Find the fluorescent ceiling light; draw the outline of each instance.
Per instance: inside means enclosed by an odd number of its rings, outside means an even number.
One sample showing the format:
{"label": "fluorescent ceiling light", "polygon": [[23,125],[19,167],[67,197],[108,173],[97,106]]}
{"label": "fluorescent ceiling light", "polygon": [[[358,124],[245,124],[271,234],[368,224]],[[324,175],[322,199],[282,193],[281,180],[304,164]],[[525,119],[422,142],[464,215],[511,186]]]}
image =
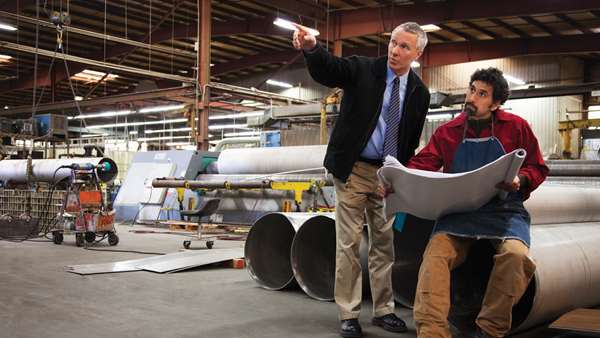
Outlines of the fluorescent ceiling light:
{"label": "fluorescent ceiling light", "polygon": [[[71,77],[72,79],[81,81],[86,82],[97,82],[101,79],[107,74],[103,72],[102,72],[85,69],[85,70],[76,74]],[[112,80],[118,78],[118,75],[112,74],[108,74],[104,79],[103,81]]]}
{"label": "fluorescent ceiling light", "polygon": [[8,106],[4,106],[4,109],[7,110],[10,108]]}
{"label": "fluorescent ceiling light", "polygon": [[242,118],[247,117],[260,116],[264,115],[264,111],[255,111],[253,112],[237,113],[233,114],[229,114],[217,115],[209,116],[209,120],[229,119]]}
{"label": "fluorescent ceiling light", "polygon": [[209,125],[208,128],[209,130],[228,129],[247,128],[248,125],[246,124],[228,124],[224,125]]}
{"label": "fluorescent ceiling light", "polygon": [[418,61],[414,61],[411,63],[411,67],[414,68],[416,68],[420,67],[420,63]]}
{"label": "fluorescent ceiling light", "polygon": [[76,101],[82,101],[83,99],[83,97],[81,96],[75,96],[74,99]]}
{"label": "fluorescent ceiling light", "polygon": [[177,110],[181,109],[185,107],[185,104],[179,104],[177,105],[171,105],[159,106],[143,108],[139,110],[139,113],[143,113],[142,114],[146,113],[161,112],[168,111]]}
{"label": "fluorescent ceiling light", "polygon": [[296,31],[302,30],[314,36],[317,36],[321,34],[318,30],[301,25],[285,19],[278,18],[272,23],[274,24],[285,29]]}
{"label": "fluorescent ceiling light", "polygon": [[224,137],[232,137],[249,136],[256,136],[261,134],[261,132],[255,131],[250,131],[248,132],[238,132],[226,133],[225,132]]}
{"label": "fluorescent ceiling light", "polygon": [[137,135],[138,133],[138,131],[130,131],[129,134],[132,135]]}
{"label": "fluorescent ceiling light", "polygon": [[133,112],[130,110],[123,110],[121,111],[111,111],[93,114],[88,114],[71,117],[68,117],[69,120],[74,119],[99,118],[97,117],[107,117],[122,116],[131,114]]}
{"label": "fluorescent ceiling light", "polygon": [[16,31],[17,29],[16,27],[6,24],[0,23],[0,29],[11,31]]}
{"label": "fluorescent ceiling light", "polygon": [[436,25],[432,24],[427,24],[425,25],[421,25],[420,27],[426,32],[433,32],[441,30],[441,28]]}
{"label": "fluorescent ceiling light", "polygon": [[0,63],[5,63],[9,62],[12,58],[12,56],[8,55],[0,54]]}
{"label": "fluorescent ceiling light", "polygon": [[120,127],[134,126],[147,125],[155,125],[173,123],[187,122],[189,120],[186,118],[178,118],[180,119],[175,119],[155,121],[135,122],[116,123],[112,124],[105,124],[99,125],[87,126],[86,129],[111,128]]}
{"label": "fluorescent ceiling light", "polygon": [[270,79],[265,82],[270,85],[277,86],[285,88],[293,88],[293,85],[292,85],[288,83],[274,80]]}
{"label": "fluorescent ceiling light", "polygon": [[159,133],[172,132],[176,132],[191,131],[191,127],[183,127],[185,128],[180,128],[164,129],[146,130],[145,129],[145,134]]}
{"label": "fluorescent ceiling light", "polygon": [[524,85],[527,83],[523,80],[507,74],[505,74],[503,75],[506,80],[512,83],[519,85]]}
{"label": "fluorescent ceiling light", "polygon": [[190,136],[164,136],[162,137],[141,138],[139,138],[136,140],[140,142],[151,141],[165,140],[180,139],[189,139],[192,137]]}

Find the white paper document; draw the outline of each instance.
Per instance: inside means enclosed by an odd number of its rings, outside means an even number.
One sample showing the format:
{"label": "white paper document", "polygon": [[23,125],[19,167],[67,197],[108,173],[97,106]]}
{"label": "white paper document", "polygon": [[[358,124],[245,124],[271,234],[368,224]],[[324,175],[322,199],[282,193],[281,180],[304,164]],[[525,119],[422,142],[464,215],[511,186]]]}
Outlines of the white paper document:
{"label": "white paper document", "polygon": [[436,220],[442,216],[453,213],[471,211],[478,209],[488,202],[498,193],[502,199],[506,197],[506,192],[500,190],[495,187],[500,181],[512,182],[525,158],[527,152],[523,149],[517,149],[478,169],[468,172],[452,174],[439,172],[434,172],[408,168],[404,166],[391,156],[387,156],[383,166],[378,172],[379,179],[383,182],[391,185],[395,191],[385,199],[385,210],[388,217],[400,212],[408,213],[424,219]]}

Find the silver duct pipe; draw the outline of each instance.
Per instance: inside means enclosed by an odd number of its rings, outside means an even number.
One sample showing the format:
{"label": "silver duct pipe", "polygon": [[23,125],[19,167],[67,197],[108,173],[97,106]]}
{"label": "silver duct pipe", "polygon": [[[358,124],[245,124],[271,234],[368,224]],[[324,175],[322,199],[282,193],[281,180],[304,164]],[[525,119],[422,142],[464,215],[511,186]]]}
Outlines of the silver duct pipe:
{"label": "silver duct pipe", "polygon": [[[314,216],[305,221],[297,231],[291,246],[291,260],[294,276],[302,289],[312,298],[323,301],[330,301],[334,300],[336,254],[336,240],[335,213],[322,213]],[[370,288],[368,266],[368,253],[369,241],[367,228],[365,227],[359,249],[362,274],[363,296],[370,294]]]}
{"label": "silver duct pipe", "polygon": [[544,184],[533,192],[530,198],[524,203],[531,216],[531,220],[533,225],[546,224],[589,222],[600,221],[600,188],[565,186]]}
{"label": "silver duct pipe", "polygon": [[554,160],[545,162],[550,169],[550,176],[600,176],[600,161],[578,160]]}
{"label": "silver duct pipe", "polygon": [[[532,243],[530,255],[536,264],[536,272],[527,290],[521,300],[513,309],[513,323],[511,332],[521,331],[556,318],[562,314],[576,308],[595,306],[600,303],[600,263],[600,251],[597,244],[600,240],[600,223],[573,223],[571,224],[559,224],[532,228]],[[460,330],[473,330],[474,321],[479,311],[493,262],[493,247],[486,241],[480,241],[471,248],[467,261],[452,273],[452,303],[449,321]]]}
{"label": "silver duct pipe", "polygon": [[305,221],[297,231],[292,243],[291,250],[291,263],[294,275],[301,288],[311,297],[315,299],[328,301],[333,300],[335,275],[336,241],[335,218],[335,214],[331,213],[326,213],[314,216]]}
{"label": "silver duct pipe", "polygon": [[54,183],[70,176],[72,172],[70,168],[62,168],[60,167],[76,164],[82,165],[87,164],[92,164],[95,168],[95,172],[99,180],[103,182],[108,182],[115,178],[118,172],[117,164],[109,158],[69,158],[67,159],[53,159],[31,160],[31,170],[28,170],[28,160],[4,160],[0,161],[0,181],[7,183],[13,183],[20,184],[30,182],[43,182]]}
{"label": "silver duct pipe", "polygon": [[244,251],[246,264],[251,277],[260,285],[265,289],[274,290],[279,290],[291,285],[294,281],[293,271],[291,266],[290,249],[296,232],[305,221],[315,216],[315,213],[270,213],[258,219],[253,225],[247,237]]}
{"label": "silver duct pipe", "polygon": [[313,169],[319,172],[323,172],[323,161],[325,154],[326,146],[318,145],[314,146],[275,147],[259,148],[227,149],[220,153],[217,163],[219,174],[265,174],[280,173]]}

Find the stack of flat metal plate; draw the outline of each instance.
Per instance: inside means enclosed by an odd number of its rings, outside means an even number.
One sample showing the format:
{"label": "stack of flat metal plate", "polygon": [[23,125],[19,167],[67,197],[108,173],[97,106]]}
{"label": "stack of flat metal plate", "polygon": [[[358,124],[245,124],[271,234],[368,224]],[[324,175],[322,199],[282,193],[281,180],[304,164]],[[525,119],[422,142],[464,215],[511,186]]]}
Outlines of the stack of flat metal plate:
{"label": "stack of flat metal plate", "polygon": [[136,271],[142,270],[160,273],[166,273],[177,272],[205,265],[217,263],[243,257],[244,253],[243,248],[229,248],[225,249],[217,249],[197,251],[188,251],[168,254],[155,256],[139,259],[108,263],[95,264],[73,265],[65,266],[65,271],[82,275],[123,272]]}

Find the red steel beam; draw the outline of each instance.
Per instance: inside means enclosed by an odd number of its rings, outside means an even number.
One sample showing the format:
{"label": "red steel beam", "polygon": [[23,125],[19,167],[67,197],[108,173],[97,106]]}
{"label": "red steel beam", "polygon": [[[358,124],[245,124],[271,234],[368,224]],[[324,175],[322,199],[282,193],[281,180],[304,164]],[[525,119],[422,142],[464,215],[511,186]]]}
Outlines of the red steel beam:
{"label": "red steel beam", "polygon": [[[426,67],[446,65],[499,58],[517,56],[549,54],[556,54],[592,52],[600,52],[600,34],[580,34],[578,35],[532,38],[505,39],[472,41],[437,44],[432,44],[426,48],[420,61]],[[258,65],[279,62],[287,62],[298,52],[292,49],[281,52],[251,56],[219,65],[213,66],[212,75],[218,75]],[[343,48],[343,55],[354,55],[377,56],[378,48],[372,47],[370,48]],[[378,51],[385,54],[385,50]]]}
{"label": "red steel beam", "polygon": [[[450,21],[528,15],[547,13],[579,11],[600,9],[600,2],[596,0],[562,1],[532,0],[527,1],[517,0],[505,0],[501,6],[490,6],[488,2],[477,0],[458,0],[445,2],[432,2],[401,6],[391,5],[378,8],[363,8],[352,10],[340,11],[333,15],[339,23],[337,30],[329,35],[329,40],[343,39],[366,35],[379,34],[390,31],[399,24],[408,21],[417,21],[421,24],[435,24]],[[321,33],[325,34],[328,30],[320,26]]]}

